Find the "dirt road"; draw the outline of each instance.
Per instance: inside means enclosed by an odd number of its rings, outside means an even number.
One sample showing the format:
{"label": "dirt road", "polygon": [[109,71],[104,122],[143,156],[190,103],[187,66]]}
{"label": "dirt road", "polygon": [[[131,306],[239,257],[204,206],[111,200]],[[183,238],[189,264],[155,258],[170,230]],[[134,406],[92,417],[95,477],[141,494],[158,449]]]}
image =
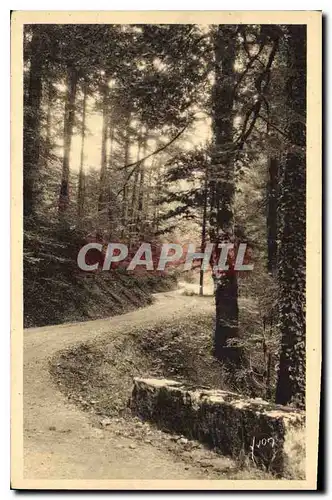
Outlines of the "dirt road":
{"label": "dirt road", "polygon": [[119,436],[108,429],[101,429],[93,425],[90,415],[81,411],[75,406],[69,403],[52,382],[48,369],[48,359],[59,350],[104,335],[125,335],[128,327],[134,323],[141,326],[149,325],[153,317],[179,318],[190,310],[212,310],[213,302],[212,297],[203,299],[193,296],[189,297],[181,294],[181,290],[157,294],[155,303],[151,306],[112,318],[81,323],[51,326],[26,330],[24,334],[24,472],[25,479],[210,479],[208,471],[194,465],[184,463],[181,459],[177,459],[167,449],[161,450],[143,442],[133,443],[132,439]]}

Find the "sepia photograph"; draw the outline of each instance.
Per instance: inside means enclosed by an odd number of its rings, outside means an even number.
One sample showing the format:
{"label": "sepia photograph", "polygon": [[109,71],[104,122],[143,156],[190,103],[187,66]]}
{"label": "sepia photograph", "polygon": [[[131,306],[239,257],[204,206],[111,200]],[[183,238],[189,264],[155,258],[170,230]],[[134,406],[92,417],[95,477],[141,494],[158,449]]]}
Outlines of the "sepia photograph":
{"label": "sepia photograph", "polygon": [[316,489],[317,473],[320,389],[321,331],[321,12],[306,11],[198,12],[19,12],[12,12],[12,435],[11,472],[13,489]]}

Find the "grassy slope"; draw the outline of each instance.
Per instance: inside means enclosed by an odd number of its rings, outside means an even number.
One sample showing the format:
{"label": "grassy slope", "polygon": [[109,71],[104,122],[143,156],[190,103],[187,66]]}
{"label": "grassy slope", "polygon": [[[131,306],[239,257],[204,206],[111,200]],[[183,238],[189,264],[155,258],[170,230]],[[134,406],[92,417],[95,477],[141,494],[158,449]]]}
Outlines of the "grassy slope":
{"label": "grassy slope", "polygon": [[87,273],[83,275],[70,277],[56,275],[48,278],[40,276],[33,282],[25,280],[24,291],[24,313],[25,327],[31,327],[97,319],[125,313],[136,308],[146,306],[152,302],[152,293],[173,289],[176,285],[176,280],[170,276],[158,276],[147,274],[140,276],[131,275],[121,271],[99,273]]}

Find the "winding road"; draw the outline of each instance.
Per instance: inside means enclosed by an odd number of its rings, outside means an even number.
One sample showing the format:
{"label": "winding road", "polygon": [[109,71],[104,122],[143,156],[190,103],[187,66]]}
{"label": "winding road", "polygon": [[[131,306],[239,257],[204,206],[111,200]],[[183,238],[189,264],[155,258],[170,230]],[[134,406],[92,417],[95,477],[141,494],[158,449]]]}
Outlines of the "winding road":
{"label": "winding road", "polygon": [[102,429],[94,425],[91,416],[69,402],[54,384],[48,370],[48,358],[61,349],[79,344],[89,339],[99,338],[106,335],[124,335],[131,324],[142,326],[151,324],[151,318],[180,319],[192,309],[206,311],[213,308],[212,297],[203,299],[196,296],[184,296],[181,289],[175,291],[156,294],[154,303],[150,306],[119,316],[81,323],[66,324],[29,329],[24,332],[24,478],[29,479],[209,479],[208,472],[200,467],[186,463],[175,457],[168,449],[161,450],[143,442],[133,444],[131,439],[116,435],[106,428]]}

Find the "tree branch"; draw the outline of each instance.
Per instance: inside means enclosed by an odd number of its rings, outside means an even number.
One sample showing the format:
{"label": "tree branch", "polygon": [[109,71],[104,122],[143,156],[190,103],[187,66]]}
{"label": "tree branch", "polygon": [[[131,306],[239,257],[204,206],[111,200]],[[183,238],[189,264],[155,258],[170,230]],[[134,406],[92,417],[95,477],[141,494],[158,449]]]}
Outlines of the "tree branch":
{"label": "tree branch", "polygon": [[[248,139],[255,125],[257,119],[260,113],[263,101],[268,107],[265,95],[270,82],[271,67],[273,63],[278,47],[279,42],[279,38],[275,38],[268,60],[263,72],[260,74],[255,83],[255,85],[258,91],[258,99],[249,110],[246,116],[242,130],[240,135],[236,142],[238,143],[237,150],[237,160],[239,153],[243,148],[245,143]],[[252,117],[251,122],[250,120],[251,116]],[[250,123],[248,127],[249,120]]]}
{"label": "tree branch", "polygon": [[169,142],[141,159],[137,161],[123,166],[124,167],[119,168],[119,170],[121,170],[135,166],[146,160],[152,156],[157,154],[164,150],[165,149],[178,139],[181,134],[186,130],[189,125],[189,123],[187,123]]}
{"label": "tree branch", "polygon": [[[235,94],[237,89],[244,78],[255,62],[258,58],[265,46],[265,43],[263,43],[260,48],[256,55],[252,57],[249,54],[249,62],[248,63],[245,70],[242,72],[237,81],[234,88],[234,96]],[[248,54],[246,51],[247,55],[248,55]]]}
{"label": "tree branch", "polygon": [[258,117],[259,118],[263,120],[266,124],[270,126],[280,134],[286,138],[288,141],[289,139],[286,133],[285,134],[282,130],[272,123],[266,118],[263,115],[259,114]]}

